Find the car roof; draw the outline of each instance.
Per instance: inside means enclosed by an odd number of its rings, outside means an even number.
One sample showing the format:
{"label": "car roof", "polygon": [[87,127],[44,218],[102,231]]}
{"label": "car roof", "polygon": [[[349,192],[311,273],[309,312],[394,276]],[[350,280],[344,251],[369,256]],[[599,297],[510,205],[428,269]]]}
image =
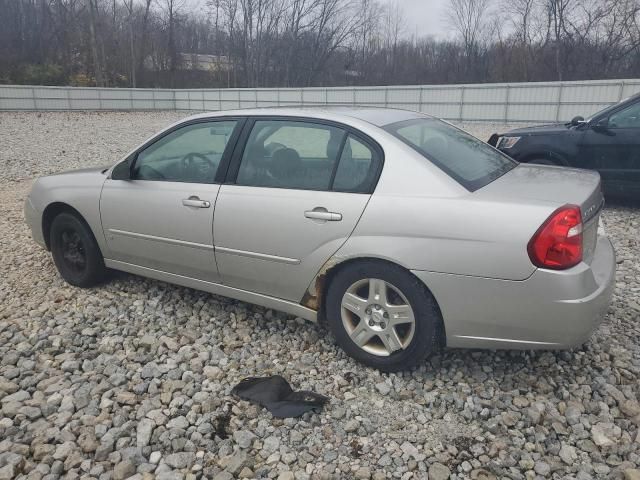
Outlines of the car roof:
{"label": "car roof", "polygon": [[428,115],[418,112],[407,110],[375,107],[319,105],[315,106],[298,106],[276,107],[252,108],[211,112],[195,115],[189,118],[204,118],[216,116],[280,116],[303,117],[325,119],[329,116],[333,119],[342,119],[346,121],[350,119],[357,119],[381,127],[398,122],[415,119],[429,117]]}

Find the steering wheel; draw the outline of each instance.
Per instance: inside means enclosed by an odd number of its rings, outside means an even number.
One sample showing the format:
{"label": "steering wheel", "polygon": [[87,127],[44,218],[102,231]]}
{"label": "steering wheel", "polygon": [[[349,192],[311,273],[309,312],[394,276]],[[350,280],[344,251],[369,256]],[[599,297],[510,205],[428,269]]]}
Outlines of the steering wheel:
{"label": "steering wheel", "polygon": [[199,180],[204,176],[205,177],[212,173],[214,165],[205,155],[195,152],[191,152],[184,156],[181,161],[183,171],[186,177],[190,179]]}

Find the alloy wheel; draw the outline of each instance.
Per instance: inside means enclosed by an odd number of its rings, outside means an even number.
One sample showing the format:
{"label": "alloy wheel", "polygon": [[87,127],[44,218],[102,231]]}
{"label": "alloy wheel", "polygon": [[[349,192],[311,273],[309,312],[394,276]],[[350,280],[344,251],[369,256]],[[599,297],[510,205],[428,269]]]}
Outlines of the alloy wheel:
{"label": "alloy wheel", "polygon": [[344,293],[341,304],[341,318],[344,327],[351,340],[363,350],[371,354],[379,356],[389,356],[394,352],[405,348],[410,344],[415,332],[415,318],[413,310],[409,302],[399,289],[382,279],[366,278],[353,283]]}

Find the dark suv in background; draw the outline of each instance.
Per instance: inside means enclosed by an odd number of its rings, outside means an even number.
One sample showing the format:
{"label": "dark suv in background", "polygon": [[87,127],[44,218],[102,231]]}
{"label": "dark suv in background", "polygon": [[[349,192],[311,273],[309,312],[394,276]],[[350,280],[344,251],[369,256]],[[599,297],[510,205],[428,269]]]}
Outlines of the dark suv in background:
{"label": "dark suv in background", "polygon": [[596,170],[601,174],[603,191],[610,196],[633,198],[640,199],[640,93],[617,104],[611,106],[595,114],[587,120],[581,117],[575,117],[571,122],[515,129],[503,134],[495,134],[489,139],[489,143],[520,162],[576,167]]}

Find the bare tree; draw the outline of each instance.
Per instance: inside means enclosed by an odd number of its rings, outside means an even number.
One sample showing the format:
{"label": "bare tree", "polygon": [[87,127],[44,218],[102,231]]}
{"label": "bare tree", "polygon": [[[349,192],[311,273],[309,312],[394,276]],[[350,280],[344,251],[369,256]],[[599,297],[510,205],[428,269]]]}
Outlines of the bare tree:
{"label": "bare tree", "polygon": [[554,45],[554,54],[557,80],[563,80],[563,57],[565,40],[570,40],[571,36],[567,28],[571,22],[569,17],[574,11],[576,0],[546,0],[546,5],[547,15]]}
{"label": "bare tree", "polygon": [[388,82],[392,81],[393,72],[395,72],[397,67],[398,48],[402,33],[406,28],[406,20],[402,6],[398,0],[394,0],[386,9],[384,19],[384,26],[385,48],[389,52],[390,60],[390,69],[388,70],[389,76]]}
{"label": "bare tree", "polygon": [[532,59],[534,38],[540,32],[539,21],[535,18],[539,13],[539,0],[503,0],[501,5],[503,10],[509,15],[509,19],[514,31],[513,40],[521,52],[519,59],[522,65],[524,78],[526,80],[530,79],[529,66]]}
{"label": "bare tree", "polygon": [[128,15],[129,38],[130,52],[130,77],[131,85],[134,89],[136,86],[136,69],[137,67],[136,56],[134,34],[134,5],[133,0],[123,0],[123,3],[127,11]]}
{"label": "bare tree", "polygon": [[184,0],[164,0],[165,13],[166,17],[166,23],[168,32],[167,37],[167,44],[169,63],[169,67],[171,86],[175,88],[176,82],[176,73],[179,61],[176,43],[176,26],[179,9],[184,5]]}
{"label": "bare tree", "polygon": [[[380,0],[208,0],[210,15],[202,16],[188,0],[0,0],[3,22],[0,31],[0,83],[178,87],[348,85],[405,84],[608,78],[640,77],[640,0],[450,0],[447,21],[457,35],[445,40],[407,35],[401,1],[383,4]],[[502,7],[493,11],[491,1]],[[180,62],[186,53],[190,61]]]}
{"label": "bare tree", "polygon": [[490,4],[490,0],[451,0],[446,14],[446,18],[450,26],[456,30],[460,35],[467,55],[471,57],[476,51],[486,27],[486,15]]}
{"label": "bare tree", "polygon": [[102,60],[101,43],[100,45],[97,29],[97,23],[98,9],[97,0],[88,0],[89,16],[90,21],[89,23],[92,55],[93,59],[96,82],[98,87],[102,87],[106,86],[104,75]]}
{"label": "bare tree", "polygon": [[458,32],[462,40],[462,43],[467,61],[466,66],[467,70],[473,77],[477,77],[478,58],[480,53],[481,41],[486,31],[486,16],[491,0],[451,0],[446,15],[446,19],[451,27]]}

